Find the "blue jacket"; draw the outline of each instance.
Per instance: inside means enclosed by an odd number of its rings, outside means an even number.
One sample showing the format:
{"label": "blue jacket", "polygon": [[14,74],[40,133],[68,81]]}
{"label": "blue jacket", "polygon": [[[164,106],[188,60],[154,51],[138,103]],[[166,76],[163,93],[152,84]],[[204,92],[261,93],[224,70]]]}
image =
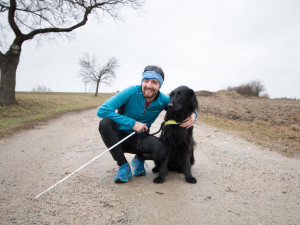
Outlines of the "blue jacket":
{"label": "blue jacket", "polygon": [[[97,116],[101,118],[108,118],[112,119],[115,123],[119,124],[119,130],[123,132],[130,133],[135,130],[132,129],[136,121],[143,123],[146,123],[147,127],[150,128],[152,124],[161,112],[163,110],[166,108],[170,100],[170,97],[160,92],[158,98],[151,103],[149,107],[146,106],[146,100],[141,90],[141,85],[132,86],[120,92],[106,101],[98,108],[97,112]],[[119,108],[125,104],[124,115],[120,115],[114,111]]]}

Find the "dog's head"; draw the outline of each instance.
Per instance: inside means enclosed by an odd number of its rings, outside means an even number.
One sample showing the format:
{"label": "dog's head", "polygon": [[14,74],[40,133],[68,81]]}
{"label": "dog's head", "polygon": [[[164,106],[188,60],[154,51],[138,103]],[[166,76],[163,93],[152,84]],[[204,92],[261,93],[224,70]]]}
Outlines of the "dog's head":
{"label": "dog's head", "polygon": [[186,86],[180,86],[172,91],[170,94],[170,101],[168,105],[168,110],[175,111],[182,111],[180,110],[192,112],[198,109],[198,102],[195,94],[194,91]]}

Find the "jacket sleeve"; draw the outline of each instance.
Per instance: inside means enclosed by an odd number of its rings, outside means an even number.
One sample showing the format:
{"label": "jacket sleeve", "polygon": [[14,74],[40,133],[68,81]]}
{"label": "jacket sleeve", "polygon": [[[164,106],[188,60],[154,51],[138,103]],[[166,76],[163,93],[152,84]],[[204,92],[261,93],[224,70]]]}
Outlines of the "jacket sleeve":
{"label": "jacket sleeve", "polygon": [[101,118],[109,118],[111,119],[116,123],[120,125],[125,126],[131,129],[134,125],[136,121],[136,120],[133,119],[123,115],[120,115],[114,111],[123,105],[126,104],[127,101],[134,92],[135,91],[135,87],[130,87],[120,92],[106,101],[98,108],[97,112],[97,116]]}

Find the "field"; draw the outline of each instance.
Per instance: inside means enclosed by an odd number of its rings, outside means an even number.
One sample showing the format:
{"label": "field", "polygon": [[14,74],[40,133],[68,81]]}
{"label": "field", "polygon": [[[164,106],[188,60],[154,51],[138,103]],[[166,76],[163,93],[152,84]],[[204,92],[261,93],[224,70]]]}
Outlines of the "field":
{"label": "field", "polygon": [[94,108],[100,105],[108,98],[113,95],[109,93],[105,94],[99,94],[96,98],[93,94],[75,93],[56,93],[50,92],[46,93],[26,92],[17,92],[16,97],[18,105],[0,107],[0,138],[6,137],[21,129],[29,128],[33,127],[36,123],[60,116],[63,113],[85,109]]}
{"label": "field", "polygon": [[199,111],[200,113],[199,120],[213,125],[234,131],[236,131],[247,139],[256,143],[269,147],[274,150],[278,150],[287,156],[299,156],[300,152],[300,100],[275,99],[248,97],[241,96],[234,92],[220,91],[219,92],[213,93],[198,92],[197,95],[199,103]]}
{"label": "field", "polygon": [[[271,150],[280,151],[283,155],[291,157],[300,157],[300,100],[287,100],[249,97],[249,98],[241,96],[235,92],[221,91],[215,93],[203,92],[197,92],[197,96],[199,103],[199,114],[198,121],[206,123],[232,131],[244,137],[245,139],[270,148]],[[93,94],[73,93],[29,93],[17,93],[16,97],[19,105],[0,107],[0,138],[6,137],[21,129],[34,127],[38,122],[42,122],[59,116],[63,113],[79,110],[97,107],[114,94],[99,94],[97,98]]]}

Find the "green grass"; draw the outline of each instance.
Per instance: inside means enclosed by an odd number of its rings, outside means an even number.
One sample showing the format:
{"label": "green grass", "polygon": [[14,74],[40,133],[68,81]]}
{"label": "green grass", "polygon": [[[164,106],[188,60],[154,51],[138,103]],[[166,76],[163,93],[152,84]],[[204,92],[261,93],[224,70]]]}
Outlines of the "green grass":
{"label": "green grass", "polygon": [[16,98],[19,105],[4,106],[0,108],[0,138],[7,137],[19,130],[22,129],[33,127],[35,123],[48,120],[59,116],[64,113],[74,111],[98,107],[107,99],[113,95],[112,93],[99,94],[96,98],[94,94],[74,93],[52,93],[54,92],[46,93],[24,92],[16,92]]}

